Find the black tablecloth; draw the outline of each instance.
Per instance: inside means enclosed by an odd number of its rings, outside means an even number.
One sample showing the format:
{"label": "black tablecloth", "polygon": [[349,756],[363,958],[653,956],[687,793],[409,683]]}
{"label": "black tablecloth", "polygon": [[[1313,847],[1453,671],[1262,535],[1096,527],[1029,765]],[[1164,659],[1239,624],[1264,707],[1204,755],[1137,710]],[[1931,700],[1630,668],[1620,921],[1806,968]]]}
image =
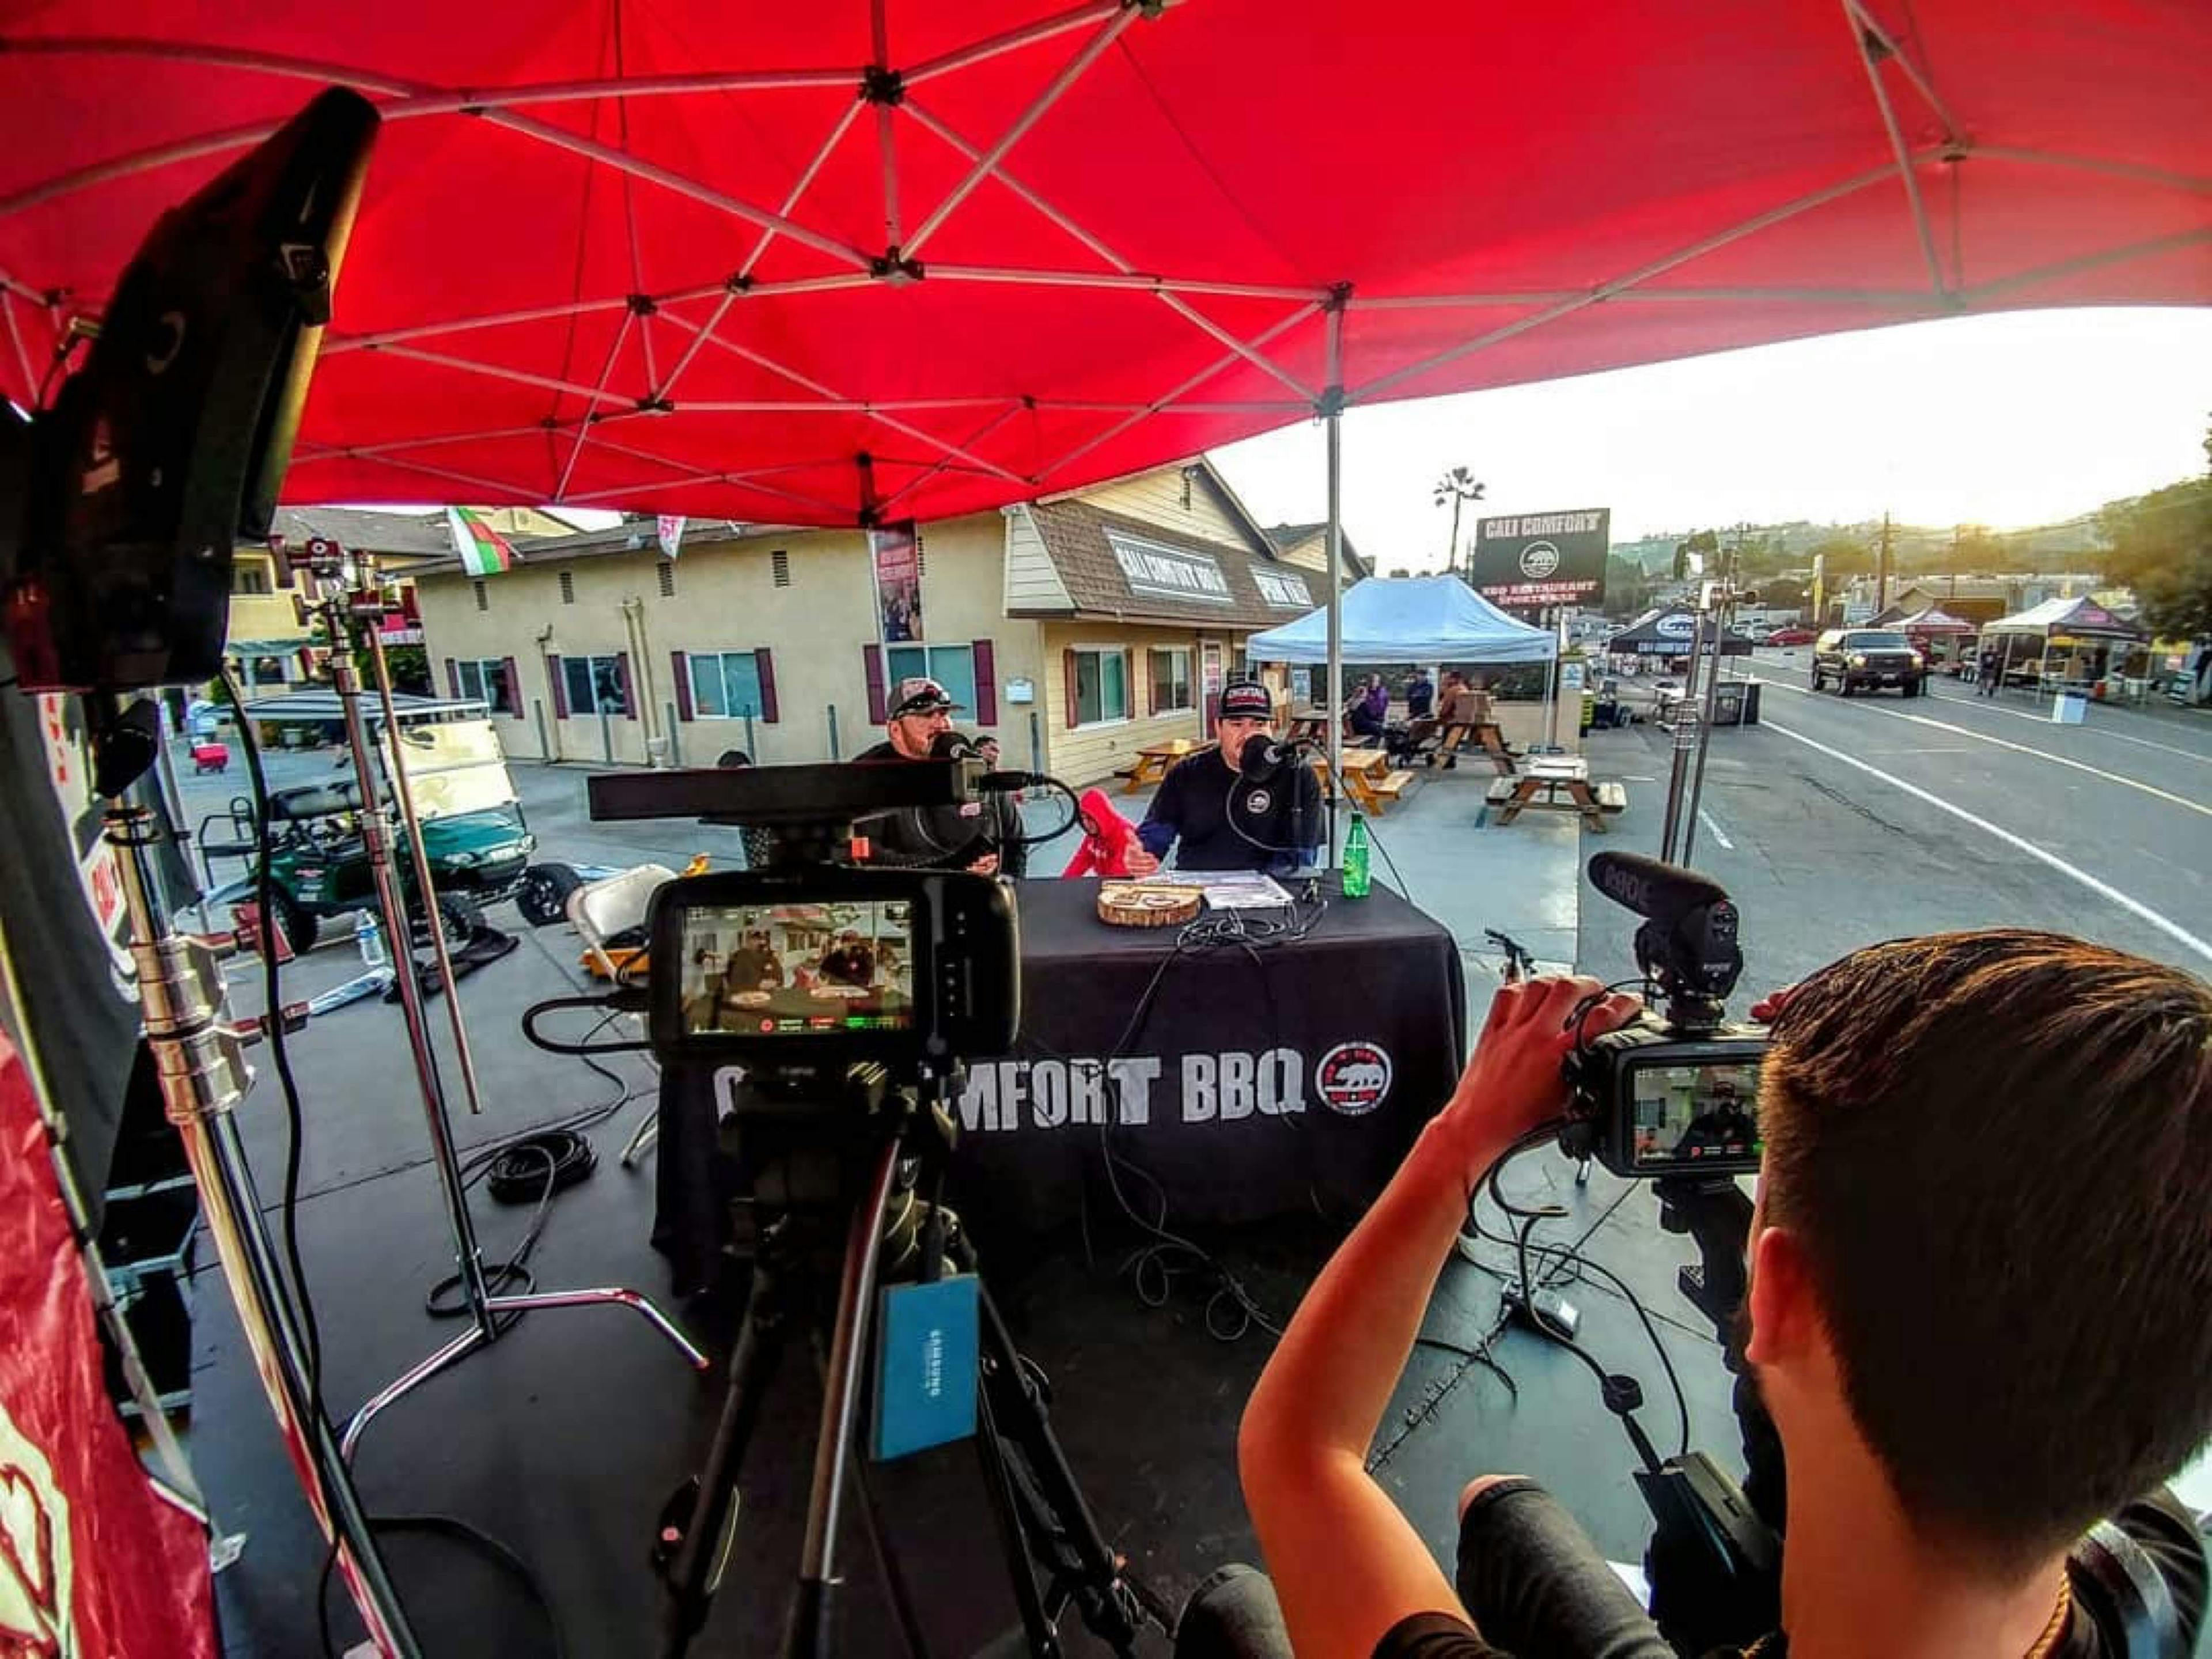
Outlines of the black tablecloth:
{"label": "black tablecloth", "polygon": [[[1345,901],[1329,881],[1327,910],[1304,939],[1246,951],[1234,947],[1176,955],[1179,930],[1112,928],[1096,919],[1094,880],[1016,883],[1022,935],[1023,1036],[1012,1054],[970,1066],[951,1198],[1000,1252],[1009,1237],[1073,1222],[1084,1204],[1115,1206],[1102,1148],[1110,1145],[1121,1197],[1150,1223],[1165,1208],[1165,1225],[1242,1222],[1312,1207],[1350,1216],[1371,1201],[1426,1121],[1447,1097],[1466,1048],[1465,988],[1455,940],[1442,926],[1382,888],[1363,901]],[[716,1082],[712,1069],[670,1068],[663,1074],[655,1239],[687,1290],[708,1282],[723,1232],[729,1170],[715,1153]],[[1160,981],[1144,1018],[1132,1022],[1155,975]]]}

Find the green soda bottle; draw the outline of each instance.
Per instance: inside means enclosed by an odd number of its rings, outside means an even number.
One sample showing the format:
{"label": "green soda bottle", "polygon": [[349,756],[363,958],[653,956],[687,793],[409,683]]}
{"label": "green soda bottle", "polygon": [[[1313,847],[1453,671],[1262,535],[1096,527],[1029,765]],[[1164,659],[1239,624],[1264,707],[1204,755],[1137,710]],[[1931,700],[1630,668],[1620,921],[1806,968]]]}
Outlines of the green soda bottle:
{"label": "green soda bottle", "polygon": [[1355,811],[1352,816],[1343,850],[1341,890],[1344,897],[1350,899],[1364,898],[1370,892],[1370,841],[1362,817]]}

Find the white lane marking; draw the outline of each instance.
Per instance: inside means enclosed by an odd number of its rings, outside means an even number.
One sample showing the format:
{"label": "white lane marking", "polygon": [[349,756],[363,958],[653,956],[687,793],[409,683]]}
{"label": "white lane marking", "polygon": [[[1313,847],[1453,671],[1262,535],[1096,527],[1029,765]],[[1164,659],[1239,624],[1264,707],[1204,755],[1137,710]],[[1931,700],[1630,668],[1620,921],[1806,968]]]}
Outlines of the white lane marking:
{"label": "white lane marking", "polygon": [[1771,721],[1761,722],[1766,728],[1887,784],[1976,828],[2041,862],[2122,908],[2208,960],[2212,962],[2212,943],[2195,935],[2166,916],[2045,849],[1923,788],[1847,754]]}
{"label": "white lane marking", "polygon": [[[2131,736],[2087,720],[2077,730],[2086,734],[2132,744],[2212,766],[2212,754]],[[2048,718],[2000,705],[1993,699],[1967,698],[1930,692],[1935,700],[1980,708],[1986,712],[2048,726]]]}
{"label": "white lane marking", "polygon": [[[2142,781],[2049,751],[1924,716],[1867,705],[1871,713],[2022,753],[2136,790],[2171,804],[2212,818],[2212,805],[2191,800]],[[1816,695],[1807,690],[1770,680],[1765,683],[1810,697]]]}
{"label": "white lane marking", "polygon": [[1720,847],[1726,850],[1735,850],[1735,846],[1706,810],[1700,808],[1698,815],[1699,820]]}

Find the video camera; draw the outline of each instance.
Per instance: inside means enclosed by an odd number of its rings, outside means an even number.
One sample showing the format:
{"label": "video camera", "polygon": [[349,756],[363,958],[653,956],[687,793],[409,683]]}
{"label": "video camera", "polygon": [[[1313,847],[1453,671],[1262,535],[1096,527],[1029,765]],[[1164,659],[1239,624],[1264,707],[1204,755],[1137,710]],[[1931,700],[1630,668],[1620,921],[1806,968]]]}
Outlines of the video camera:
{"label": "video camera", "polygon": [[1731,1176],[1757,1171],[1764,1150],[1756,1115],[1760,1068],[1768,1044],[1763,1030],[1725,1023],[1725,1001],[1742,971],[1736,909],[1720,885],[1692,872],[1635,854],[1604,853],[1591,859],[1588,874],[1601,893],[1647,918],[1634,939],[1638,967],[1664,1002],[1663,1014],[1648,1012],[1633,1023],[1577,1045],[1565,1067],[1574,1097],[1560,1146],[1572,1158],[1593,1157],[1616,1175],[1630,1178]]}
{"label": "video camera", "polygon": [[970,1055],[1000,1053],[1012,1047],[1018,1030],[1018,932],[1011,896],[1002,884],[979,874],[826,868],[703,875],[674,881],[657,891],[650,915],[649,1031],[654,1051],[665,1063],[735,1061],[768,1066],[867,1060],[943,1067]]}
{"label": "video camera", "polygon": [[125,271],[99,324],[76,323],[57,350],[50,380],[77,337],[94,339],[87,362],[64,382],[52,405],[27,417],[0,400],[0,497],[25,511],[0,513],[0,613],[24,690],[130,690],[212,678],[222,667],[235,543],[265,540],[300,420],[380,117],[363,97],[336,88],[320,94],[270,139],[163,217]]}
{"label": "video camera", "polygon": [[658,890],[649,916],[648,1030],[653,1049],[665,1064],[736,1063],[789,1084],[829,1085],[853,1065],[872,1060],[908,1076],[925,1068],[941,1076],[963,1059],[1011,1048],[1019,1028],[1018,929],[1011,890],[991,877],[962,872],[856,866],[854,826],[896,811],[958,813],[988,778],[979,760],[964,757],[597,775],[587,781],[592,817],[602,820],[684,817],[768,830],[775,854],[767,869],[678,878]]}

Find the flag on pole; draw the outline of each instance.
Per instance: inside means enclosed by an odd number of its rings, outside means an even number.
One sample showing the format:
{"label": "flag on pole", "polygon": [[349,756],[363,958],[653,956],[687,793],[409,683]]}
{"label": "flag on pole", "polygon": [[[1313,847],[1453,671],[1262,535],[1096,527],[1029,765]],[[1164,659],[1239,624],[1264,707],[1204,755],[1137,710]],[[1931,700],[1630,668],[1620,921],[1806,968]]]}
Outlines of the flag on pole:
{"label": "flag on pole", "polygon": [[672,560],[677,559],[687,519],[685,515],[659,514],[657,518],[657,540],[660,554]]}
{"label": "flag on pole", "polygon": [[447,509],[451,536],[464,570],[469,575],[480,577],[500,574],[511,568],[514,556],[511,544],[476,512],[466,507],[450,507]]}

